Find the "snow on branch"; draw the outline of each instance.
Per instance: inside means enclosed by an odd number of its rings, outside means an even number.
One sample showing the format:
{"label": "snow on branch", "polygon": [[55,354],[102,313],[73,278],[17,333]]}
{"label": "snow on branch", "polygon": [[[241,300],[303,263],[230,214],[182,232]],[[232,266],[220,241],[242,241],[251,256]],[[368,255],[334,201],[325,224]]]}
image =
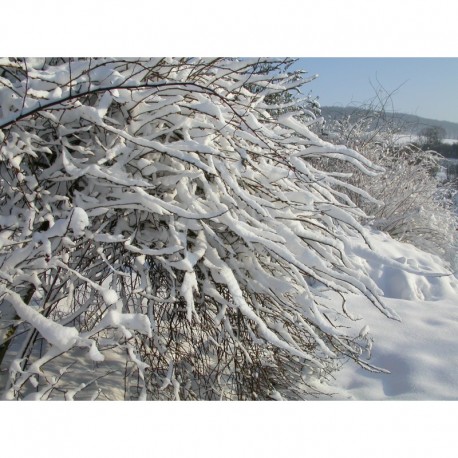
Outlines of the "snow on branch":
{"label": "snow on branch", "polygon": [[[312,132],[316,108],[312,100],[291,95],[309,80],[288,70],[291,60],[261,59],[56,59],[2,60],[0,96],[0,206],[0,283],[2,315],[13,321],[17,312],[27,333],[16,333],[1,344],[8,349],[2,363],[15,362],[21,383],[11,376],[4,389],[8,396],[21,399],[34,389],[25,383],[30,366],[40,364],[40,383],[48,387],[42,392],[60,394],[64,381],[48,383],[54,358],[81,358],[103,365],[105,356],[121,349],[132,370],[124,375],[125,398],[158,399],[269,399],[276,393],[291,399],[306,397],[312,379],[324,378],[336,367],[342,354],[359,360],[362,352],[352,328],[342,324],[347,318],[343,301],[323,302],[323,289],[361,294],[388,316],[395,316],[378,298],[377,288],[364,273],[361,261],[347,257],[343,248],[346,235],[365,232],[357,220],[363,215],[344,190],[359,191],[345,181],[349,174],[330,173],[311,162],[312,158],[349,165],[372,177],[382,170],[354,150],[324,142]],[[41,338],[61,351],[40,355]],[[76,383],[65,392],[70,399],[84,386]],[[136,390],[126,380],[136,380]],[[21,346],[19,356],[11,348]]]}

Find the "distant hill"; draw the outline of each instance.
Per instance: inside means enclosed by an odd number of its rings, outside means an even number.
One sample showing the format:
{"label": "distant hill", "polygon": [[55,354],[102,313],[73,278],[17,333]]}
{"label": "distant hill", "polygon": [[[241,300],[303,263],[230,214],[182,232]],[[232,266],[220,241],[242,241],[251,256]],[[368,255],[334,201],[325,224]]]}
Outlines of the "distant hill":
{"label": "distant hill", "polygon": [[[393,112],[393,113],[386,112],[384,115],[387,120],[398,123],[403,133],[413,135],[417,135],[424,127],[440,127],[446,130],[446,138],[451,139],[458,139],[458,123],[425,118],[414,115]],[[331,106],[321,107],[321,113],[325,120],[339,119],[344,116],[353,116],[357,118],[368,112],[368,110],[349,106],[345,107]]]}

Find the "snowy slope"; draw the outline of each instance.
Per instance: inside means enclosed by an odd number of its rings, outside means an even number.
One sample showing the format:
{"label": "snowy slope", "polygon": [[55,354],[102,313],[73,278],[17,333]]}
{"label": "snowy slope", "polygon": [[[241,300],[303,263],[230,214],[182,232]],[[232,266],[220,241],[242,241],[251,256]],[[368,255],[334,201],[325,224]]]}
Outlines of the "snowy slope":
{"label": "snowy slope", "polygon": [[[388,370],[390,374],[368,372],[350,363],[345,363],[332,384],[337,393],[332,399],[381,400],[458,400],[458,283],[455,276],[440,277],[417,275],[383,263],[374,256],[367,256],[367,267],[372,277],[385,294],[384,302],[401,316],[401,322],[387,319],[360,297],[352,296],[348,302],[348,308],[353,314],[364,318],[364,323],[369,326],[371,335],[374,340],[370,363]],[[399,263],[420,270],[432,272],[445,271],[445,267],[439,258],[421,251],[410,245],[399,243],[383,233],[373,233],[371,237],[376,252],[382,254]],[[352,246],[354,251],[362,253],[363,246],[355,242]]]}

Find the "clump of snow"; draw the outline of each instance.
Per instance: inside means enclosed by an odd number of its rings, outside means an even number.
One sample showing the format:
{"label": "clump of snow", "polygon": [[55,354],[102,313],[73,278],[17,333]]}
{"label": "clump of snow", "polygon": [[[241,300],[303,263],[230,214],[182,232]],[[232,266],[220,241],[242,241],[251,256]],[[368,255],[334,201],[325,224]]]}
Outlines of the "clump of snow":
{"label": "clump of snow", "polygon": [[118,312],[114,310],[110,310],[104,317],[101,322],[100,325],[101,328],[110,327],[124,327],[124,328],[137,331],[150,337],[152,337],[151,324],[149,318],[145,315],[140,314],[122,313]]}
{"label": "clump of snow", "polygon": [[118,300],[118,294],[114,290],[106,288],[102,290],[102,296],[107,306],[115,304]]}
{"label": "clump of snow", "polygon": [[0,291],[1,294],[6,293],[6,297],[11,303],[20,317],[31,324],[34,328],[38,330],[43,337],[52,345],[61,351],[66,351],[73,347],[78,338],[79,334],[76,328],[63,326],[51,319],[45,317],[31,307],[24,303],[20,296],[16,293],[5,288],[1,288]]}
{"label": "clump of snow", "polygon": [[73,232],[76,237],[80,237],[84,234],[84,230],[89,226],[89,219],[88,215],[84,209],[80,207],[75,207],[70,217],[69,226]]}

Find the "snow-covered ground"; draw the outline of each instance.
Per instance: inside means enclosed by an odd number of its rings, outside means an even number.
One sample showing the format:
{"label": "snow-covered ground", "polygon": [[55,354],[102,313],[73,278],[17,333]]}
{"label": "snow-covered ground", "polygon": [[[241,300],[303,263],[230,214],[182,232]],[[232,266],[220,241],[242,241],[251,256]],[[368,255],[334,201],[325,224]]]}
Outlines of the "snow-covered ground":
{"label": "snow-covered ground", "polygon": [[[371,238],[375,251],[400,264],[398,269],[392,262],[384,263],[370,253],[366,256],[367,268],[373,279],[384,292],[384,302],[400,316],[401,322],[385,318],[380,312],[360,297],[352,296],[348,302],[348,309],[353,314],[364,318],[364,323],[368,325],[374,340],[370,364],[389,370],[389,374],[368,372],[349,362],[343,365],[332,384],[335,394],[331,399],[384,400],[458,400],[458,282],[455,275],[436,277],[432,272],[445,272],[446,268],[439,258],[419,250],[408,244],[399,243],[383,233],[373,233]],[[362,254],[363,245],[352,242],[349,246],[355,253]],[[419,275],[401,270],[402,265],[429,274]]]}
{"label": "snow-covered ground", "polygon": [[417,135],[415,135],[408,133],[402,133],[394,136],[394,137],[396,144],[401,145],[417,142],[419,138]]}
{"label": "snow-covered ground", "polygon": [[[420,138],[418,135],[416,135],[408,133],[403,133],[395,135],[395,139],[398,145],[399,144],[404,144],[418,142]],[[443,144],[453,144],[458,143],[458,139],[450,138],[446,138],[441,140]]]}

